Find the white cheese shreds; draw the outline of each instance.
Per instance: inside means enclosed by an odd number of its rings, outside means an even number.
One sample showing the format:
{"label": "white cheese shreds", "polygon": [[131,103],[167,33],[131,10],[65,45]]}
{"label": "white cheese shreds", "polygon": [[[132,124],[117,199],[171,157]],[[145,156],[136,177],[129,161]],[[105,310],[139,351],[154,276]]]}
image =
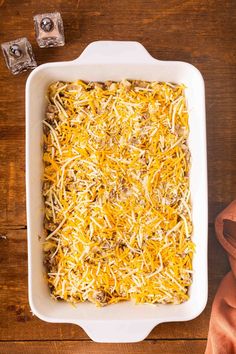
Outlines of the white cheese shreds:
{"label": "white cheese shreds", "polygon": [[45,201],[45,229],[46,235],[44,245],[47,278],[53,298],[75,303],[89,301],[101,306],[131,299],[138,303],[180,303],[188,299],[188,289],[191,284],[194,245],[191,239],[192,229],[189,177],[190,157],[187,141],[189,131],[184,86],[171,83],[132,81],[124,80],[120,82],[88,83],[80,81],[70,83],[58,82],[51,84],[48,90],[49,105],[44,122],[43,155],[44,166],[43,187],[43,194]]}

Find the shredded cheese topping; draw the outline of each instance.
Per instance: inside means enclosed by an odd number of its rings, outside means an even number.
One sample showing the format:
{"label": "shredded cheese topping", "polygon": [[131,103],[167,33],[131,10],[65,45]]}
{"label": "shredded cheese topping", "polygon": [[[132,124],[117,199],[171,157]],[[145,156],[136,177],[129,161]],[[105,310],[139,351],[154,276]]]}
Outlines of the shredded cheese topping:
{"label": "shredded cheese topping", "polygon": [[191,283],[194,245],[191,239],[192,227],[189,179],[190,157],[187,141],[189,130],[184,86],[170,83],[134,81],[124,80],[120,82],[107,82],[103,84],[78,81],[72,83],[58,82],[51,84],[48,90],[48,108],[44,122],[44,160],[43,192],[45,203],[45,228],[46,234],[44,246],[47,277],[53,298],[75,303],[89,300],[99,306],[132,299],[137,303],[180,303],[188,299],[188,288]]}

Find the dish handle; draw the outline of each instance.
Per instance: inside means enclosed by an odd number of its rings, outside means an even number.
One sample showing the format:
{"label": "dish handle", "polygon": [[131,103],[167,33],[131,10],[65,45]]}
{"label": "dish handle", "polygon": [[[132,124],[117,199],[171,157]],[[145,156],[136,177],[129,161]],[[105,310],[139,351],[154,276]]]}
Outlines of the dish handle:
{"label": "dish handle", "polygon": [[143,45],[138,42],[132,41],[95,41],[88,45],[82,53],[78,58],[73,61],[86,64],[91,63],[127,63],[145,63],[156,62],[157,60],[152,57],[144,47]]}
{"label": "dish handle", "polygon": [[95,321],[88,323],[88,322],[82,326],[85,331],[92,340],[96,342],[107,343],[125,343],[136,342],[144,340],[155,326],[159,323],[155,322],[149,321],[125,321],[115,320],[113,321]]}

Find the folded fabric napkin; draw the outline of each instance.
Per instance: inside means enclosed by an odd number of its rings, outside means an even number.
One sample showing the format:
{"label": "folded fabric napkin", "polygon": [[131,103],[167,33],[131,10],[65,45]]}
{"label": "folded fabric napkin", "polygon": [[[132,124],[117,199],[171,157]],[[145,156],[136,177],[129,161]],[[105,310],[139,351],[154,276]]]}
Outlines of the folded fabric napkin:
{"label": "folded fabric napkin", "polygon": [[207,346],[205,354],[236,354],[236,199],[222,212],[217,216],[215,223],[216,234],[219,241],[227,253],[230,262],[231,270],[224,278],[221,283],[217,292],[213,303],[210,321]]}

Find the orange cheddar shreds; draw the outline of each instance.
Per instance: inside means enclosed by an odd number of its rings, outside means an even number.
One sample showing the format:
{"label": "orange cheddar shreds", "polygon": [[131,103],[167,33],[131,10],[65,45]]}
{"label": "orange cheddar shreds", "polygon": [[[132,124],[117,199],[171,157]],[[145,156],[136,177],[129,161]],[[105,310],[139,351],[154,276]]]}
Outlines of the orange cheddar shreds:
{"label": "orange cheddar shreds", "polygon": [[187,142],[189,132],[187,108],[183,85],[160,82],[149,82],[124,80],[120,82],[88,83],[77,81],[72,83],[58,82],[51,84],[48,90],[48,109],[43,123],[44,133],[44,162],[43,193],[45,204],[45,229],[46,233],[44,245],[47,278],[53,298],[75,303],[89,301],[101,306],[127,300],[133,300],[137,303],[182,303],[188,299],[188,290],[192,280],[192,258],[194,251],[194,245],[191,239],[192,229],[189,176],[190,162],[190,154]]}

